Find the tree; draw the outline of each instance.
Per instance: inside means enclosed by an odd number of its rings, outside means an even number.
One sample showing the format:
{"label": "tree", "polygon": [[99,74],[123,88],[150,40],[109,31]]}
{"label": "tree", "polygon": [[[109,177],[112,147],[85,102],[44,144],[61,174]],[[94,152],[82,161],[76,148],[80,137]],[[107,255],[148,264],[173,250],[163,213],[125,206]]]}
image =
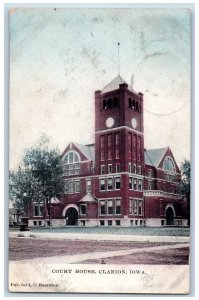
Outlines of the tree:
{"label": "tree", "polygon": [[[49,218],[49,226],[51,222],[51,198],[59,198],[63,195],[64,191],[64,187],[63,168],[60,154],[57,149],[50,150],[46,147],[42,148],[39,146],[26,150],[23,161],[24,166],[24,170],[20,169],[17,173],[11,172],[10,176],[10,180],[12,188],[11,198],[18,204],[23,203],[24,207],[33,200],[41,201],[45,202],[47,207]],[[24,199],[24,192],[27,195]]]}
{"label": "tree", "polygon": [[187,202],[187,210],[188,224],[190,224],[190,169],[191,169],[190,165],[190,161],[185,159],[181,165],[181,173],[182,177],[181,180],[181,184],[180,189],[182,194],[186,196]]}
{"label": "tree", "polygon": [[41,186],[41,192],[45,200],[47,207],[49,218],[49,225],[51,220],[51,198],[60,198],[64,193],[64,186],[65,186],[63,174],[63,167],[61,157],[58,151],[54,149],[50,150],[46,148],[35,147],[27,150],[23,160],[26,168],[31,171],[32,175],[37,179]]}
{"label": "tree", "polygon": [[33,175],[30,171],[31,170],[25,170],[20,168],[16,171],[11,171],[10,174],[10,199],[13,203],[15,208],[22,212],[23,211],[25,215],[27,215],[29,206],[32,199],[37,199],[37,201],[41,201],[43,200],[43,196],[41,192],[41,185],[39,181]]}

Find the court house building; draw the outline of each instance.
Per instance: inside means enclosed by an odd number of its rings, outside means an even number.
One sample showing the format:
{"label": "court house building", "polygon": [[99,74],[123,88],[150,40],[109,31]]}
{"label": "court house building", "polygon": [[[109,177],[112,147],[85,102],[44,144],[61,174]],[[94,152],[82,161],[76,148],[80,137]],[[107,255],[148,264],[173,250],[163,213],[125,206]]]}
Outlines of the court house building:
{"label": "court house building", "polygon": [[181,175],[170,147],[154,149],[144,149],[144,122],[143,117],[144,97],[142,93],[135,92],[119,74],[101,90],[95,91],[95,143],[86,145],[70,142],[62,153],[66,191],[65,196],[61,199],[51,199],[51,218],[49,222],[48,212],[44,204],[33,203],[32,214],[29,219],[29,226],[48,226],[50,221],[53,226],[123,226],[127,227],[134,226],[187,226],[186,207],[186,198],[180,194],[179,187]]}

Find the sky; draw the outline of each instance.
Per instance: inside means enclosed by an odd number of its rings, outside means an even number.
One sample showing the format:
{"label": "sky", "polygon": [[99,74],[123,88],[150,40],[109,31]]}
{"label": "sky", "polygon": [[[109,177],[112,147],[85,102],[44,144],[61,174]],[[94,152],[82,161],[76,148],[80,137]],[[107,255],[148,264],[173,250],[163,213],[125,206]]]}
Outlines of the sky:
{"label": "sky", "polygon": [[190,159],[190,122],[191,88],[191,20],[190,10],[185,9],[86,9],[20,8],[10,12],[10,117],[9,136],[10,168],[14,169],[20,164],[25,150],[36,144],[42,135],[46,134],[49,138],[51,145],[59,148],[61,153],[70,141],[86,144],[94,142],[94,91],[101,89],[118,74],[118,41],[120,45],[120,74],[136,91],[144,93],[144,116],[145,148],[149,149],[170,146],[178,165],[185,159]]}

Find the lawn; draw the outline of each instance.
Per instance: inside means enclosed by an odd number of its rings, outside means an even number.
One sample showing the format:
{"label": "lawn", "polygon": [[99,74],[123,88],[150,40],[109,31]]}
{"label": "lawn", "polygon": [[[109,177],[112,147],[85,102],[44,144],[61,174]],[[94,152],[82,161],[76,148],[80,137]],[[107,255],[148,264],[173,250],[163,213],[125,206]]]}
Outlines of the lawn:
{"label": "lawn", "polygon": [[165,236],[189,236],[190,234],[190,228],[186,227],[84,227],[70,226],[66,226],[68,227],[54,228],[37,228],[39,227],[30,228],[31,233],[32,232],[42,232],[49,233],[47,232],[58,233],[72,233],[93,234],[109,234],[130,235],[144,235]]}

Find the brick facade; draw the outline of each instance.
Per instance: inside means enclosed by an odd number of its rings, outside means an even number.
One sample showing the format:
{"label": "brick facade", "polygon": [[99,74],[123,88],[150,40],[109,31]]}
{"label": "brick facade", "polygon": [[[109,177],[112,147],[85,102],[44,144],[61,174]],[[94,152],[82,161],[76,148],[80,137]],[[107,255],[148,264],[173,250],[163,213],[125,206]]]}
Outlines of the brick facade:
{"label": "brick facade", "polygon": [[[186,212],[186,199],[179,193],[180,171],[169,147],[149,150],[144,149],[143,103],[144,99],[142,93],[137,93],[129,87],[127,83],[118,75],[114,80],[101,91],[95,91],[95,144],[83,145],[71,143],[67,146],[62,155],[66,185],[66,193],[63,199],[54,199],[51,204],[51,222],[53,226],[73,225],[86,226],[144,226],[187,225]],[[30,216],[30,225],[37,226],[45,226],[49,221],[45,207],[40,213],[40,216],[34,215],[34,208]]]}

